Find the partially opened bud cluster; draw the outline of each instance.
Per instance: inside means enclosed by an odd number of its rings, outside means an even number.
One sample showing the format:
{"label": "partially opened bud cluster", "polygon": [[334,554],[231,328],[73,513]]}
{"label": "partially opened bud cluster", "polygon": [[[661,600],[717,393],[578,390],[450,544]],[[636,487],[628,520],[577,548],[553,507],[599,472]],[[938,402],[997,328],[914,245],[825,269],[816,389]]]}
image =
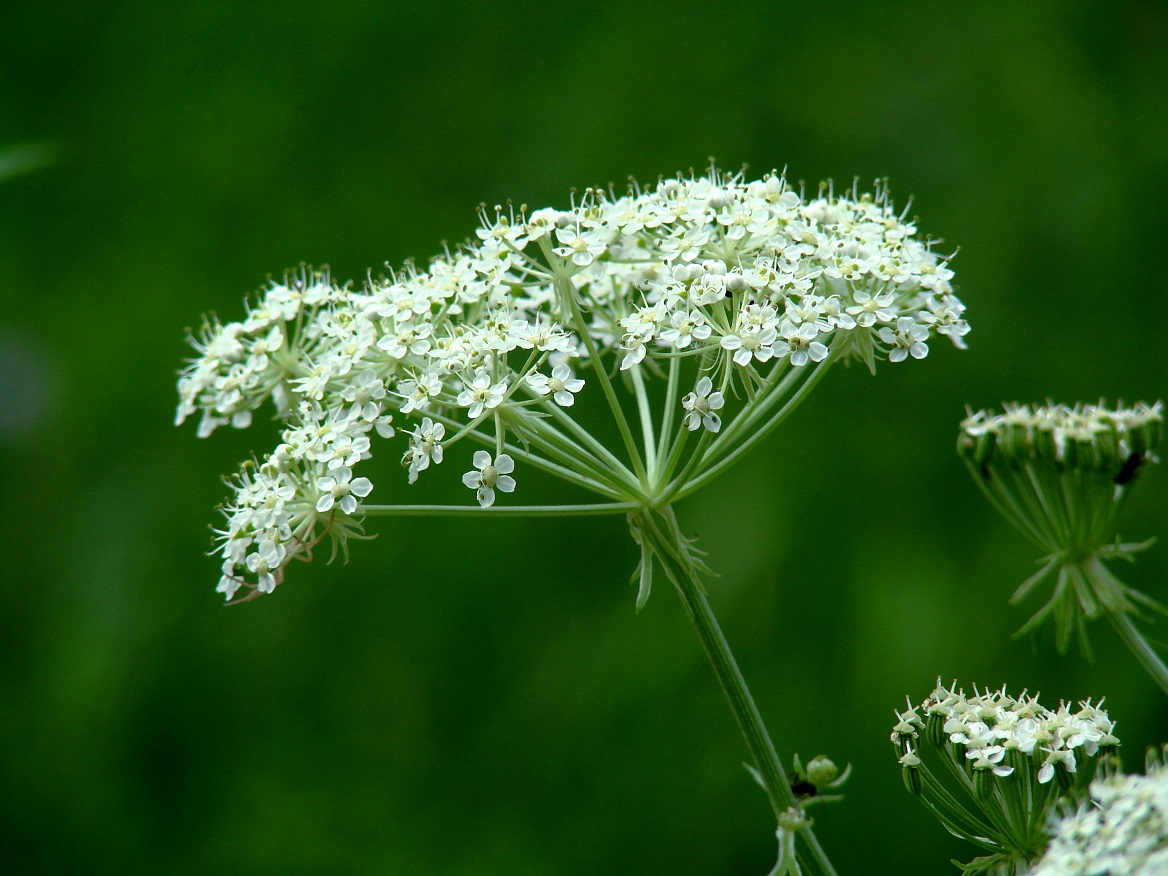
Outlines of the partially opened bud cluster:
{"label": "partially opened bud cluster", "polygon": [[1162,403],[1140,403],[1131,407],[1096,405],[1006,406],[1004,413],[976,412],[961,423],[957,447],[976,483],[1004,517],[1047,554],[1039,571],[1024,582],[1013,595],[1015,602],[1024,598],[1046,580],[1054,581],[1052,597],[1022,628],[1023,633],[1037,628],[1046,618],[1054,618],[1056,643],[1064,651],[1075,632],[1086,645],[1086,621],[1105,613],[1131,613],[1137,605],[1155,606],[1152,600],[1122,583],[1103,565],[1103,559],[1131,556],[1151,543],[1120,543],[1116,523],[1136,478],[1156,456],[1163,429]]}
{"label": "partially opened bud cluster", "polygon": [[[437,257],[424,270],[412,264],[358,288],[334,283],[328,274],[302,270],[262,289],[242,322],[209,321],[194,342],[196,356],[180,375],[178,421],[198,415],[200,437],[224,425],[244,427],[269,399],[285,426],[278,449],[240,474],[218,538],[224,572],[218,588],[231,599],[240,587],[270,592],[293,557],[305,557],[326,534],[340,544],[358,533],[372,482],[353,473],[372,453],[371,433],[398,439],[410,482],[449,457],[448,448],[465,438],[491,452],[475,459],[464,480],[484,507],[520,484],[526,466],[544,469],[608,500],[652,504],[695,484],[695,478],[766,426],[780,402],[802,397],[798,388],[829,361],[924,358],[932,334],[945,334],[960,348],[968,328],[946,263],[892,207],[882,186],[872,194],[837,194],[827,186],[807,199],[777,174],[753,181],[712,170],[704,176],[665,179],[647,190],[634,185],[623,195],[590,188],[567,210],[484,209],[476,241]],[[626,445],[610,451],[572,417],[573,404],[598,390],[621,427]],[[633,449],[624,406],[641,418],[645,450]],[[682,451],[690,431],[699,434],[699,449],[687,460]],[[722,443],[707,438],[725,426],[734,433]],[[651,395],[644,384],[662,377],[663,390]]]}
{"label": "partially opened bud cluster", "polygon": [[1143,463],[1152,460],[1162,437],[1163,423],[1161,402],[1150,405],[1140,402],[1130,408],[1119,406],[1112,410],[1103,404],[1070,406],[1053,404],[1043,406],[1007,405],[1001,415],[991,411],[972,412],[962,423],[958,446],[962,456],[978,467],[998,465],[1047,465],[1061,472],[1075,470],[1100,474],[1104,479],[1121,485],[1130,481]]}
{"label": "partially opened bud cluster", "polygon": [[[955,834],[988,851],[994,866],[1035,859],[1045,846],[1044,826],[1058,800],[1077,787],[1085,787],[1100,764],[1110,764],[1119,742],[1107,712],[1090,701],[1079,702],[1077,709],[1064,702],[1053,712],[1024,692],[1016,698],[1002,690],[967,695],[964,690],[947,687],[939,681],[933,693],[919,704],[899,713],[891,738],[897,750],[906,786]],[[953,781],[946,785],[932,772],[929,763],[942,763]],[[949,789],[955,783],[964,793],[966,803],[962,805]]]}

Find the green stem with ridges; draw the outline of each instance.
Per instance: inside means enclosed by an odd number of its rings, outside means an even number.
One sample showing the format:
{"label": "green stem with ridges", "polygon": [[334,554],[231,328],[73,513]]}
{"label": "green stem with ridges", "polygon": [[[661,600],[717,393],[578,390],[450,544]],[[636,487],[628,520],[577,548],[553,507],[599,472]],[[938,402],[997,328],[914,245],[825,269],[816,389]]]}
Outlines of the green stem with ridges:
{"label": "green stem with ridges", "polygon": [[550,414],[552,418],[566,427],[597,459],[606,463],[611,466],[612,470],[631,482],[635,481],[635,477],[629,469],[606,447],[597,440],[560,406],[545,398],[540,398],[540,408]]}
{"label": "green stem with ridges", "polygon": [[1125,611],[1107,610],[1107,616],[1115,630],[1139,662],[1164,692],[1168,695],[1168,667],[1135,626],[1131,618]]}
{"label": "green stem with ridges", "polygon": [[[776,818],[797,804],[785,771],[743,677],[707,600],[699,575],[671,507],[667,506],[657,512],[643,510],[635,514],[641,535],[675,586],[728,702],[765,785]],[[799,855],[805,866],[824,876],[835,876],[835,869],[809,827],[799,831]]]}

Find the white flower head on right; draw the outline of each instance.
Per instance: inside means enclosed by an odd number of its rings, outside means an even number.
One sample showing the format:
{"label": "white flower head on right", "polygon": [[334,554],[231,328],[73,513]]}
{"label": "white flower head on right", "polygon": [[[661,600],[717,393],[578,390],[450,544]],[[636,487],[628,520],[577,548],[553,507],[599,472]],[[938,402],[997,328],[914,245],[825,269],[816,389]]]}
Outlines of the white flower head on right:
{"label": "white flower head on right", "polygon": [[1050,821],[1051,842],[1044,856],[1031,872],[1031,876],[1096,876],[1103,873],[1112,876],[1163,876],[1168,873],[1168,770],[1160,756],[1149,756],[1146,775],[1114,773],[1091,782],[1089,799],[1065,807]]}

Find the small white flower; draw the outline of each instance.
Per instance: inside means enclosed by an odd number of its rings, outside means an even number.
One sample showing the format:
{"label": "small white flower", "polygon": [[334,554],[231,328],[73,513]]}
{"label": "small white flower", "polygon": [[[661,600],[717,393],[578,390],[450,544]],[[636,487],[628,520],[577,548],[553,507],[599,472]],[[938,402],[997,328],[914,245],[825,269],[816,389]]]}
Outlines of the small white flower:
{"label": "small white flower", "polygon": [[925,342],[929,336],[929,331],[926,326],[915,322],[914,318],[905,316],[898,318],[895,331],[887,326],[879,330],[880,340],[891,347],[888,355],[889,361],[893,363],[903,361],[910,355],[915,359],[924,359],[928,352],[928,347]]}
{"label": "small white flower", "polygon": [[642,334],[629,332],[625,334],[621,342],[621,348],[624,352],[620,367],[622,371],[628,369],[644,360],[647,352],[646,339]]}
{"label": "small white flower", "polygon": [[411,434],[411,441],[402,461],[409,469],[408,483],[412,484],[416,482],[419,472],[426,470],[432,462],[439,465],[443,459],[443,448],[441,441],[445,434],[445,426],[441,423],[435,423],[427,416]]}
{"label": "small white flower", "polygon": [[694,431],[701,427],[711,432],[719,432],[721,424],[720,418],[716,412],[724,406],[724,399],[721,392],[712,392],[712,382],[709,377],[702,377],[698,382],[694,391],[687,394],[682,400],[682,406],[686,412],[684,423],[687,429]]}
{"label": "small white flower", "polygon": [[393,420],[393,416],[388,414],[378,417],[374,422],[376,431],[380,437],[387,439],[393,437],[395,433],[395,429],[392,424]]}
{"label": "small white flower", "polygon": [[352,481],[352,470],[346,466],[333,471],[330,475],[322,477],[316,482],[321,493],[316,505],[316,510],[320,513],[327,513],[336,505],[344,513],[350,515],[356,511],[358,498],[366,498],[374,487],[368,478],[362,477]]}
{"label": "small white flower", "polygon": [[417,410],[424,410],[430,407],[435,397],[441,393],[443,386],[440,378],[436,374],[426,373],[403,381],[399,384],[398,393],[403,399],[400,410],[402,414],[409,414]]}
{"label": "small white flower", "polygon": [[342,399],[352,404],[352,409],[357,415],[366,420],[373,421],[377,419],[381,413],[381,407],[377,403],[386,397],[386,390],[383,382],[371,371],[361,371],[342,390],[340,394]]}
{"label": "small white flower", "polygon": [[317,461],[325,463],[327,468],[330,472],[344,467],[349,467],[367,458],[371,455],[369,451],[371,444],[370,439],[364,434],[354,438],[349,435],[341,435],[334,442],[320,450],[316,455]]}
{"label": "small white flower", "polygon": [[573,377],[571,369],[566,365],[562,364],[554,367],[551,378],[538,372],[528,375],[527,380],[532,390],[539,395],[544,396],[552,394],[554,401],[562,407],[572,406],[574,402],[574,393],[578,393],[584,386],[584,380]]}
{"label": "small white flower", "polygon": [[1041,750],[1046,756],[1038,773],[1038,780],[1040,784],[1047,784],[1054,776],[1056,766],[1061,763],[1070,774],[1076,772],[1076,762],[1074,752],[1071,748],[1053,748],[1044,746]]}
{"label": "small white flower", "polygon": [[238,590],[244,584],[243,580],[234,574],[234,563],[228,563],[232,567],[222,575],[216,588],[216,592],[224,593],[226,600],[230,601]]}
{"label": "small white flower", "polygon": [[661,340],[674,346],[679,350],[687,348],[694,340],[705,340],[711,336],[712,330],[706,322],[704,315],[696,309],[688,312],[682,311],[675,312],[671,320],[671,328],[661,333]]}
{"label": "small white flower", "polygon": [[829,352],[828,347],[817,340],[819,333],[814,323],[805,323],[798,325],[788,319],[784,319],[780,327],[784,341],[788,344],[790,361],[792,365],[801,367],[810,362],[819,362],[826,358]]}
{"label": "small white flower", "polygon": [[688,228],[680,229],[661,243],[661,250],[665,261],[671,262],[678,258],[687,263],[697,259],[701,252],[701,247],[705,245],[709,238],[709,230],[705,228]]}
{"label": "small white flower", "polygon": [[263,593],[272,592],[278,582],[273,572],[281,566],[286,554],[285,546],[276,543],[270,539],[266,539],[260,543],[256,552],[251,554],[247,558],[247,566],[257,577],[258,582],[257,589]]}
{"label": "small white flower", "polygon": [[574,265],[582,268],[591,265],[595,258],[604,253],[606,246],[599,231],[595,229],[584,230],[578,224],[573,228],[559,228],[556,232],[557,240],[563,245],[554,249],[556,253],[565,258],[570,258]]}
{"label": "small white flower", "polygon": [[479,417],[484,411],[493,409],[501,403],[506,392],[507,387],[505,382],[492,384],[490,376],[485,370],[480,370],[476,374],[471,384],[458,395],[457,402],[460,406],[468,408],[468,417],[473,420]]}
{"label": "small white flower", "polygon": [[284,334],[280,326],[274,326],[265,337],[258,338],[251,344],[250,351],[252,359],[251,366],[257,370],[263,370],[267,368],[269,363],[269,355],[276,352],[284,345]]}
{"label": "small white flower", "polygon": [[501,454],[493,462],[491,454],[484,450],[478,450],[473,457],[474,469],[464,474],[462,480],[467,487],[476,490],[477,498],[482,508],[490,507],[494,502],[496,489],[506,493],[514,492],[516,481],[509,475],[514,469],[514,461],[508,454]]}
{"label": "small white flower", "polygon": [[[732,358],[735,364],[744,367],[750,364],[753,359],[764,364],[776,355],[775,347],[778,337],[776,330],[770,326],[758,330],[745,330],[738,334],[727,334],[722,337],[720,343],[722,348],[733,353]],[[781,351],[790,350],[785,342],[779,342]]]}

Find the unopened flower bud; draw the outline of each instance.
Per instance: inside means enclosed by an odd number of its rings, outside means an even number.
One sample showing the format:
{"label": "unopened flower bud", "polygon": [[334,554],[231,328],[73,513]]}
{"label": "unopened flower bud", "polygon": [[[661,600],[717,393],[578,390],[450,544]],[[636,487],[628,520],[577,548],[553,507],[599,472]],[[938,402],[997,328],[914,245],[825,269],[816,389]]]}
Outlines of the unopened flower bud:
{"label": "unopened flower bud", "polygon": [[925,738],[933,745],[939,747],[945,744],[948,740],[948,736],[944,731],[944,726],[946,719],[945,715],[937,711],[929,713],[926,719],[925,728]]}
{"label": "unopened flower bud", "polygon": [[[959,451],[971,473],[1001,513],[1045,551],[1042,568],[1019,589],[1017,599],[1033,591],[1046,580],[1055,584],[1055,594],[1023,628],[1032,631],[1047,617],[1054,619],[1056,644],[1063,651],[1073,635],[1084,635],[1084,622],[1100,615],[1100,606],[1110,611],[1130,611],[1136,604],[1151,605],[1149,598],[1128,588],[1100,564],[1101,558],[1128,557],[1143,546],[1121,542],[1115,526],[1130,484],[1147,463],[1156,461],[1148,441],[1158,440],[1162,422],[1162,404],[1110,408],[1100,405],[1007,405],[1003,414],[981,411],[966,418],[960,425]],[[993,456],[974,459],[974,444],[995,433],[999,436]]]}
{"label": "unopened flower bud", "polygon": [[1053,430],[1049,429],[1039,429],[1034,438],[1033,447],[1034,457],[1049,462],[1054,462],[1063,459],[1063,451],[1056,442]]}
{"label": "unopened flower bud", "polygon": [[839,771],[835,763],[825,756],[820,755],[808,762],[806,769],[808,781],[817,786],[824,786],[829,784],[837,778]]}
{"label": "unopened flower bud", "polygon": [[986,768],[974,770],[973,777],[974,790],[977,797],[982,800],[987,800],[992,796],[993,792],[995,776],[992,769]]}
{"label": "unopened flower bud", "polygon": [[1027,458],[1031,452],[1029,429],[1021,424],[1011,423],[1004,428],[999,440],[999,444],[1006,455],[1012,458]]}
{"label": "unopened flower bud", "polygon": [[906,789],[915,796],[921,796],[923,791],[922,785],[922,781],[918,767],[905,765],[902,769],[902,776]]}

